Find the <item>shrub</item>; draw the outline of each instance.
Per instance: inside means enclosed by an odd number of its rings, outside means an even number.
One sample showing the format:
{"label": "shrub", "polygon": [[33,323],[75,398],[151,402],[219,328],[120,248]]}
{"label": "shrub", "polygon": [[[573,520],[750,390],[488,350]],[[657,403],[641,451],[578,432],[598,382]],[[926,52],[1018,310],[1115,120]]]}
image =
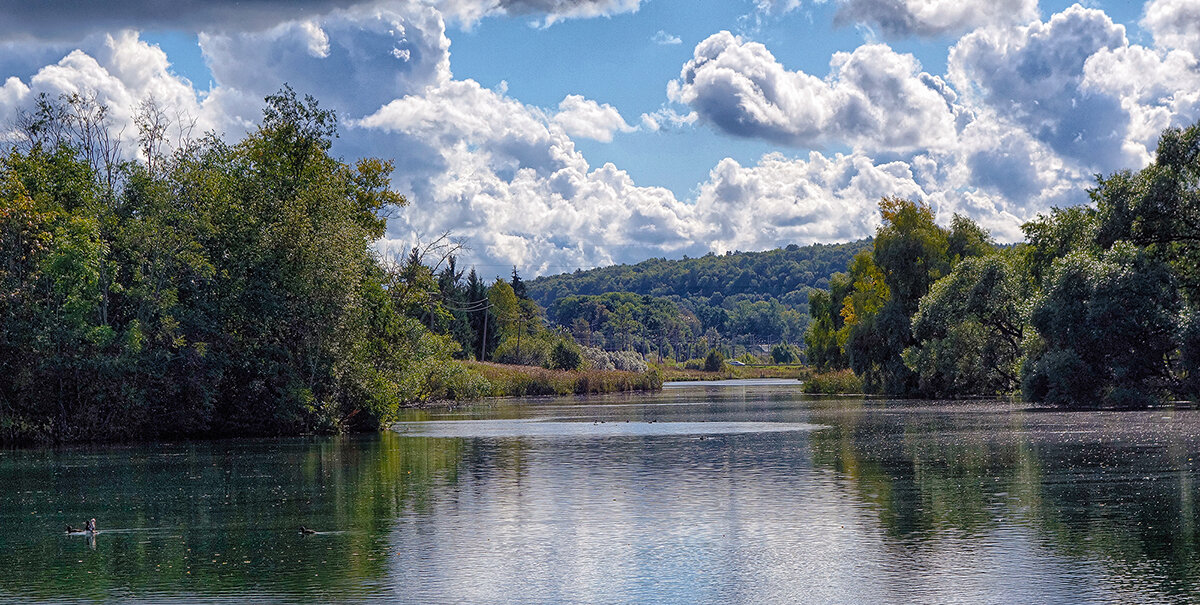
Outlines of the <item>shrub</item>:
{"label": "shrub", "polygon": [[716,349],[712,349],[705,358],[704,363],[704,371],[714,372],[721,371],[725,364],[725,359],[722,353]]}
{"label": "shrub", "polygon": [[618,351],[609,353],[609,357],[616,369],[621,371],[632,372],[647,372],[649,367],[642,356],[638,353],[631,351]]}
{"label": "shrub", "polygon": [[560,370],[575,370],[580,368],[583,362],[583,359],[578,345],[571,341],[563,339],[555,343],[551,349],[549,357],[549,368]]}
{"label": "shrub", "polygon": [[547,366],[552,345],[547,338],[541,335],[535,336],[524,335],[519,339],[514,336],[505,337],[494,352],[492,359],[498,363],[516,365],[539,366]]}
{"label": "shrub", "polygon": [[608,353],[600,348],[594,347],[581,347],[581,353],[584,363],[584,367],[589,370],[612,370],[616,369]]}
{"label": "shrub", "polygon": [[774,363],[779,364],[790,364],[800,362],[803,355],[797,347],[793,345],[780,343],[771,348],[771,358]]}
{"label": "shrub", "polygon": [[803,382],[802,389],[805,393],[822,394],[850,394],[863,392],[863,384],[861,379],[849,369],[815,374]]}

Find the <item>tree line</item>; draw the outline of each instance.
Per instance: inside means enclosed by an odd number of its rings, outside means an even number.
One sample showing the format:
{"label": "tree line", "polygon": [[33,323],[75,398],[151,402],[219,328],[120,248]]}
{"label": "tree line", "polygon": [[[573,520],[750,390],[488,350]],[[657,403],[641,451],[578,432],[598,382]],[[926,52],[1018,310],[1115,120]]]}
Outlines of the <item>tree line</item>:
{"label": "tree line", "polygon": [[1098,179],[1088,205],[1054,210],[1022,226],[1026,241],[1013,246],[997,246],[983,228],[956,214],[948,227],[939,226],[930,207],[920,201],[886,198],[879,204],[883,220],[870,249],[857,253],[844,272],[831,277],[828,290],[811,294],[809,301],[811,320],[805,338],[809,362],[823,370],[852,369],[868,391],[897,396],[950,397],[1021,392],[1028,401],[1080,407],[1136,407],[1174,398],[1197,398],[1200,388],[1200,123],[1185,129],[1167,129],[1161,136],[1154,163],[1139,171],[1122,171]]}
{"label": "tree line", "polygon": [[618,265],[539,278],[529,281],[530,296],[548,310],[547,319],[572,332],[578,341],[613,350],[626,349],[681,360],[704,357],[711,348],[720,348],[731,358],[762,345],[801,342],[809,321],[808,300],[810,290],[829,288],[829,277],[850,260],[857,252],[872,246],[870,240],[840,244],[793,245],[763,252],[731,252],[677,260],[651,259],[632,265]]}
{"label": "tree line", "polygon": [[[385,231],[386,217],[408,205],[389,185],[390,162],[367,157],[350,164],[329,154],[337,129],[336,114],[286,88],[267,98],[261,124],[241,140],[231,143],[212,133],[193,140],[187,125],[174,122],[150,99],[138,108],[138,160],[123,160],[104,106],[87,96],[42,97],[15,122],[16,140],[0,156],[0,441],[55,441],[286,433],[374,428],[392,420],[400,406],[427,398],[477,390],[481,378],[450,362],[468,343],[431,329],[427,315],[437,287],[432,268],[384,258],[373,247]],[[439,300],[434,327],[451,317]]]}

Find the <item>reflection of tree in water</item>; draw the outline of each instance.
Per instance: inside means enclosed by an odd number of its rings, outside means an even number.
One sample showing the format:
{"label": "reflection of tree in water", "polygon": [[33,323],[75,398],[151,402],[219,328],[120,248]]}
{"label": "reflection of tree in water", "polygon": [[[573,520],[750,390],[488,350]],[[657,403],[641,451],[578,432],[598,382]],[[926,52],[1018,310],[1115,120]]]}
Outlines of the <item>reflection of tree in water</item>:
{"label": "reflection of tree in water", "polygon": [[1047,547],[1074,560],[1101,563],[1115,582],[1168,595],[1195,595],[1194,586],[1200,584],[1200,553],[1197,548],[1194,472],[1200,462],[1200,418],[1187,411],[1188,417],[1162,421],[1163,411],[1110,413],[1046,413],[1021,411],[1006,404],[957,404],[941,407],[927,403],[843,401],[814,402],[813,421],[831,427],[812,435],[814,464],[838,470],[859,498],[871,506],[888,536],[918,550],[948,533],[978,539],[1006,523],[1030,527]]}
{"label": "reflection of tree in water", "polygon": [[[0,460],[0,482],[10,491],[0,498],[0,507],[18,514],[4,514],[5,529],[0,536],[0,594],[38,598],[110,598],[114,595],[190,594],[203,595],[262,593],[299,598],[347,598],[390,573],[388,536],[396,518],[429,512],[435,488],[457,484],[460,463],[469,455],[470,443],[455,439],[413,439],[386,433],[360,437],[258,441],[216,441],[164,448],[157,446],[130,447],[126,458],[112,451],[18,452]],[[60,520],[94,514],[100,521],[100,534],[92,538],[62,535]],[[306,524],[328,533],[298,536],[297,526]]]}

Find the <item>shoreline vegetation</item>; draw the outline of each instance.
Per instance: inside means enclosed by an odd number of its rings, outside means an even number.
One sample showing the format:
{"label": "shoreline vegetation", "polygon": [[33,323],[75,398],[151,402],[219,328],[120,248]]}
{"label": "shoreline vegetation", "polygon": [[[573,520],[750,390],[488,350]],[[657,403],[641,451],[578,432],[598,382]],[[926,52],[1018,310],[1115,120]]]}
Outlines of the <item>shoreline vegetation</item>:
{"label": "shoreline vegetation", "polygon": [[460,362],[466,369],[479,375],[488,385],[480,392],[480,397],[507,397],[561,395],[580,395],[661,390],[663,382],[662,374],[654,368],[641,372],[618,370],[592,370],[584,369],[568,370],[473,361]]}
{"label": "shoreline vegetation", "polygon": [[937,222],[933,207],[922,201],[887,197],[880,203],[881,220],[870,249],[857,253],[844,272],[831,276],[828,289],[809,294],[810,322],[805,336],[807,361],[819,372],[807,387],[817,392],[849,389],[856,378],[865,393],[906,398],[945,399],[1018,394],[1027,402],[1065,408],[1092,409],[1142,408],[1200,397],[1200,126],[1163,130],[1153,162],[1144,169],[1098,176],[1089,204],[1053,210],[1022,225],[1025,241],[1009,246],[998,245],[983,227],[956,213],[947,227]]}
{"label": "shoreline vegetation", "polygon": [[777,365],[737,366],[725,365],[722,369],[714,371],[708,371],[701,369],[690,369],[681,367],[677,364],[663,364],[659,366],[664,382],[705,381],[737,380],[744,379],[790,379],[801,380],[808,374],[807,367],[800,365]]}

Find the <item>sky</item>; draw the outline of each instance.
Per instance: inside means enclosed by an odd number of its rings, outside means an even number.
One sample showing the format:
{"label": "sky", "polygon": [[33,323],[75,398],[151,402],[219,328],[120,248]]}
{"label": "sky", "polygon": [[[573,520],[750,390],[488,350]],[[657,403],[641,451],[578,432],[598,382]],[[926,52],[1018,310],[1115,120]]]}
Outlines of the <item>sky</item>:
{"label": "sky", "polygon": [[131,115],[150,96],[183,123],[236,140],[258,124],[264,97],[287,84],[337,112],[341,130],[333,152],[348,160],[368,156],[394,160],[393,186],[411,202],[390,221],[380,252],[394,255],[447,231],[467,245],[459,266],[475,264],[484,276],[507,273],[515,265],[526,277],[645,259],[851,240],[872,235],[879,222],[877,202],[887,194],[926,201],[944,224],[956,213],[972,217],[1003,243],[1021,240],[1020,225],[1051,208],[1086,203],[1095,175],[1142,168],[1151,161],[1160,132],[1200,121],[1200,0],[1044,2],[1032,0],[221,0],[199,3],[0,1],[0,137],[38,94],[93,93],[108,106],[130,157],[137,153]]}

